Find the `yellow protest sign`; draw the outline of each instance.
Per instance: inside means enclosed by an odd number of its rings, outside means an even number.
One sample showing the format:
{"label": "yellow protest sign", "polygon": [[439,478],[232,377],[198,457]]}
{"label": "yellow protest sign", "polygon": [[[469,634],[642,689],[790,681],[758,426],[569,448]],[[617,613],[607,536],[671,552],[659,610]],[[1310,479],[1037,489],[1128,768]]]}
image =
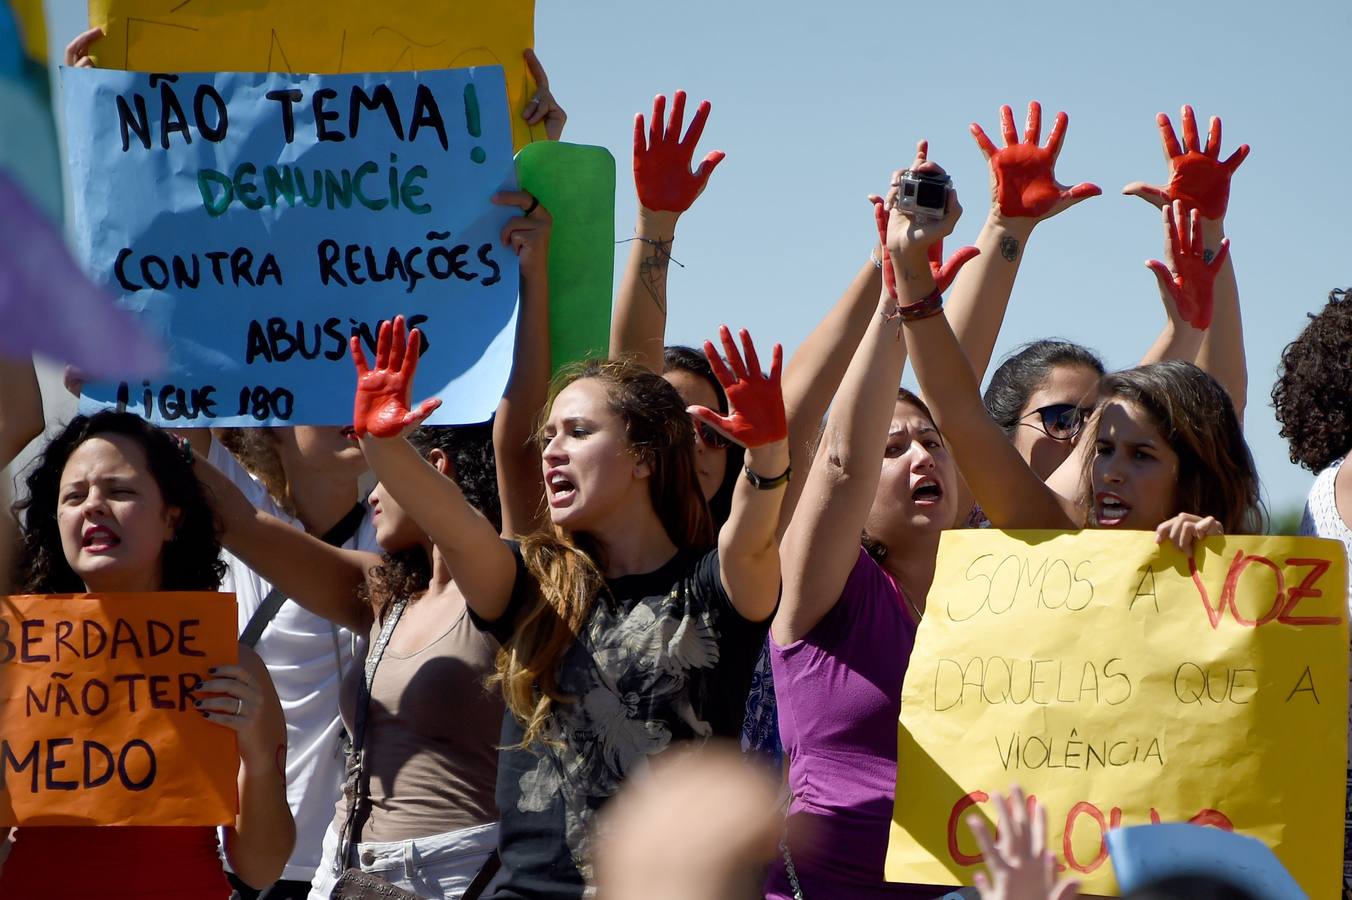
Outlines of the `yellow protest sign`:
{"label": "yellow protest sign", "polygon": [[520,115],[535,90],[521,54],[534,43],[534,0],[496,0],[492,3],[432,2],[425,0],[331,0],[319,5],[293,0],[253,0],[247,3],[185,2],[181,0],[89,0],[89,24],[103,27],[106,37],[93,47],[93,59],[98,67],[147,72],[243,71],[330,74],[406,71],[500,65],[504,68],[516,150],[545,136],[543,124],[528,126]]}
{"label": "yellow protest sign", "polygon": [[1049,810],[1049,843],[1065,870],[1093,894],[1117,894],[1103,835],[1109,828],[1158,821],[1188,821],[1240,831],[1266,842],[1312,898],[1336,896],[1341,871],[1348,700],[1348,634],[1345,554],[1340,543],[1309,538],[1209,538],[1190,561],[1171,547],[1158,548],[1151,533],[953,531],[943,535],[937,571],[903,689],[897,789],[886,866],[889,881],[970,885],[982,858],[964,820],[974,812],[996,819],[989,799],[1019,783]]}
{"label": "yellow protest sign", "polygon": [[193,705],[193,692],[212,666],[238,662],[236,603],[232,594],[197,592],[26,596],[0,597],[0,825],[233,825],[237,808],[238,751],[234,731],[203,718]]}

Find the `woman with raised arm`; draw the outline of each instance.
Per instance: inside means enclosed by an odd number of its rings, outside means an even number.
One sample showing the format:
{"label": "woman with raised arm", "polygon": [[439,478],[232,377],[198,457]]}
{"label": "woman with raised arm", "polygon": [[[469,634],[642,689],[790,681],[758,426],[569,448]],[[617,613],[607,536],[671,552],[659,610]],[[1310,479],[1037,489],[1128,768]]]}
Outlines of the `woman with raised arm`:
{"label": "woman with raised arm", "polygon": [[[309,897],[328,900],[343,869],[353,867],[425,898],[459,898],[488,858],[496,842],[493,748],[503,705],[481,685],[491,671],[497,646],[469,626],[463,601],[434,543],[378,483],[370,496],[371,514],[382,555],[334,547],[257,509],[217,473],[202,475],[214,491],[226,525],[225,542],[238,557],[313,614],[368,637],[366,664],[383,635],[384,643],[367,691],[363,693],[364,665],[347,666],[340,692],[341,720],[353,741],[361,730],[363,772],[338,795],[329,797],[327,825]],[[489,427],[416,428],[407,438],[412,448],[460,496],[468,496],[495,528],[501,525]],[[448,720],[443,706],[451,698],[455,714]]]}
{"label": "woman with raised arm", "polygon": [[[898,389],[906,352],[893,311],[898,303],[918,300],[938,291],[929,251],[952,231],[962,210],[950,189],[943,219],[908,229],[897,211],[887,221],[879,198],[879,219],[889,235],[901,230],[908,264],[885,286],[833,404],[797,510],[783,539],[784,592],[771,629],[771,656],[792,794],[785,856],[771,868],[766,895],[781,900],[799,897],[930,897],[936,891],[884,883],[883,864],[896,780],[896,725],[902,681],[932,576],[940,532],[954,523],[959,503],[958,473],[925,404],[908,391]],[[912,170],[939,177],[943,170],[925,161],[923,142]]]}
{"label": "woman with raised arm", "polygon": [[[383,557],[330,547],[316,537],[296,532],[252,505],[216,472],[203,473],[216,492],[226,526],[225,543],[241,560],[313,614],[369,637],[368,648],[385,638],[379,656],[368,650],[367,664],[347,669],[339,703],[349,736],[363,730],[365,770],[358,776],[360,793],[330,799],[326,834],[310,897],[327,900],[343,867],[355,867],[425,897],[459,897],[469,887],[496,847],[495,744],[502,718],[502,702],[482,685],[493,670],[497,644],[471,627],[462,590],[445,563],[445,554],[423,523],[394,500],[382,480],[371,494],[371,515]],[[531,452],[523,437],[532,414],[525,411],[542,405],[547,383],[547,270],[550,216],[526,193],[496,195],[495,202],[519,206],[526,214],[510,220],[501,237],[521,258],[521,309],[511,381],[492,425],[417,428],[403,441],[438,479],[428,490],[466,499],[497,534],[527,530],[541,491],[538,465],[523,468],[520,457]],[[367,428],[370,410],[378,408],[389,386],[380,378],[359,381],[352,435]],[[392,325],[382,326],[379,353],[391,353]],[[458,700],[456,717],[447,720],[440,707],[449,696]],[[362,687],[369,676],[369,714]],[[412,347],[422,346],[415,330]]]}
{"label": "woman with raised arm", "polygon": [[[1076,489],[1064,497],[1043,482],[1007,440],[982,405],[971,370],[949,326],[937,294],[909,304],[899,301],[897,312],[916,373],[968,483],[992,524],[1001,528],[1079,528],[1087,526],[1149,529],[1187,549],[1200,534],[1254,533],[1261,525],[1257,475],[1232,402],[1217,380],[1190,363],[1174,360],[1107,375],[1100,382],[1098,410],[1078,448],[1060,471],[1078,470]],[[1196,216],[1186,223],[1171,214],[1176,284],[1199,307],[1209,302],[1215,277],[1224,264],[1225,251],[1207,261],[1200,241],[1184,242],[1184,228],[1196,236]],[[906,264],[903,244],[889,233],[889,253],[898,269]]]}
{"label": "woman with raised arm", "polygon": [[[477,621],[503,644],[496,675],[506,697],[498,764],[501,872],[489,892],[494,897],[582,897],[590,876],[590,829],[595,813],[637,765],[676,742],[738,732],[750,671],[778,597],[779,563],[775,532],[783,486],[789,478],[778,347],[767,379],[747,335],[742,335],[745,363],[726,328],[721,333],[726,365],[708,344],[705,350],[730,400],[729,416],[685,405],[670,383],[632,363],[593,361],[574,368],[557,381],[540,433],[551,526],[515,544],[504,544],[463,499],[446,497],[433,472],[397,436],[404,424],[414,421],[400,360],[406,356],[396,328],[388,350],[361,382],[385,386],[366,416],[363,451],[399,503],[428,528]],[[695,473],[691,415],[748,449],[728,523],[715,535]]]}
{"label": "woman with raised arm", "polygon": [[[26,479],[26,496],[14,508],[22,518],[22,537],[17,560],[16,588],[22,593],[215,591],[222,577],[217,521],[189,458],[169,435],[129,413],[103,412],[90,417],[77,416],[50,443]],[[52,827],[17,828],[13,848],[0,874],[0,898],[55,896],[142,898],[170,892],[187,900],[226,900],[230,895],[214,827]],[[224,855],[232,870],[248,885],[265,886],[278,878],[294,844],[295,832],[285,793],[286,730],[282,712],[267,670],[259,656],[241,644],[238,665],[219,665],[195,691],[202,698],[195,703],[207,719],[235,731],[240,754],[239,811],[232,827],[224,829]]]}

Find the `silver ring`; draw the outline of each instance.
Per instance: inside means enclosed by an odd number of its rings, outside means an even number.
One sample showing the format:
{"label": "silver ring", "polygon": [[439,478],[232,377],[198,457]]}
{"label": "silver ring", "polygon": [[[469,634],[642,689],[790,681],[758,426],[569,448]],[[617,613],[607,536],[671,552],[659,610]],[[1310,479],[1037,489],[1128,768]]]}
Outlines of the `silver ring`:
{"label": "silver ring", "polygon": [[242,715],[243,703],[242,698],[237,698],[237,708],[235,714],[237,717]]}

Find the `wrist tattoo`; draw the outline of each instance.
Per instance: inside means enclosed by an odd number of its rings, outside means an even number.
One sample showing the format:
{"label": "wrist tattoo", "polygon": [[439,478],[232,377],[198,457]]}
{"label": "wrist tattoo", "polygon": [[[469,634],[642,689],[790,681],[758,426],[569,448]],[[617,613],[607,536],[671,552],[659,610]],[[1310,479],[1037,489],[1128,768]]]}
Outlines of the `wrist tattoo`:
{"label": "wrist tattoo", "polygon": [[1203,258],[1204,263],[1209,265],[1214,259],[1216,255],[1215,251],[1209,249],[1204,249]]}
{"label": "wrist tattoo", "polygon": [[652,249],[640,260],[639,271],[640,280],[661,313],[666,315],[665,278],[670,262],[682,267],[684,266],[671,256],[672,239],[665,240],[640,237],[634,237],[616,243],[642,242]]}
{"label": "wrist tattoo", "polygon": [[1014,262],[1017,258],[1019,250],[1019,242],[1016,238],[1007,235],[1001,238],[999,246],[1001,254],[1006,261],[1010,262]]}
{"label": "wrist tattoo", "polygon": [[671,242],[657,242],[651,245],[651,250],[641,259],[639,269],[640,279],[660,313],[666,314],[665,282],[669,266]]}

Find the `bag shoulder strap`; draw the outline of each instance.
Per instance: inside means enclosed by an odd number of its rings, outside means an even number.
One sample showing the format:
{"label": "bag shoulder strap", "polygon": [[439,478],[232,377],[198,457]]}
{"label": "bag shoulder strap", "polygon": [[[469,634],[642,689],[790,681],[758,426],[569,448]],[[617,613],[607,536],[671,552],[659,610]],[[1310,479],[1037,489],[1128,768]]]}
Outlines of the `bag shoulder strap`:
{"label": "bag shoulder strap", "polygon": [[501,866],[500,852],[495,848],[490,854],[462,896],[461,900],[477,900],[487,888]]}
{"label": "bag shoulder strap", "polygon": [[[277,615],[281,607],[287,600],[287,596],[274,586],[250,618],[239,640],[243,644],[251,648],[255,648],[267,626]],[[320,538],[332,546],[340,547],[355,535],[366,513],[365,503],[357,502],[344,517]]]}
{"label": "bag shoulder strap", "polygon": [[406,607],[408,601],[401,599],[393,604],[388,611],[378,636],[369,648],[362,676],[358,682],[353,734],[347,770],[346,790],[348,794],[347,812],[339,840],[339,867],[345,866],[351,848],[360,842],[361,824],[358,820],[361,804],[365,800],[369,782],[364,763],[364,747],[371,696],[371,689],[377,668],[392,634]]}

